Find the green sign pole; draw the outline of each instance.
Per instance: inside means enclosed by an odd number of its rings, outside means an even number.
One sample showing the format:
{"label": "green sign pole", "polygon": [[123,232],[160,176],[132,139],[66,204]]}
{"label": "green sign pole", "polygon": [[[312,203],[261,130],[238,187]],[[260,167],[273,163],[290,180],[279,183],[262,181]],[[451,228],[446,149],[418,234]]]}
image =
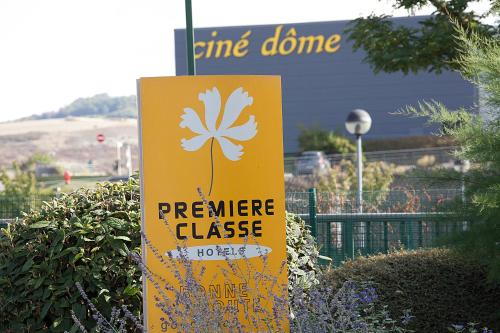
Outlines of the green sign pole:
{"label": "green sign pole", "polygon": [[195,69],[194,46],[194,33],[192,21],[192,9],[191,0],[185,0],[186,24],[186,35],[187,51],[187,55],[188,75],[195,75],[196,73]]}

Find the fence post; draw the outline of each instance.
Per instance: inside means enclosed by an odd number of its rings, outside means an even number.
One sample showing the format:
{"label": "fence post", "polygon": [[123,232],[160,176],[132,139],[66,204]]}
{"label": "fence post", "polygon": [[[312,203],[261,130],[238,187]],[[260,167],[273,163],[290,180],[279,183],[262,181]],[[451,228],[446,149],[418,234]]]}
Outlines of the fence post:
{"label": "fence post", "polygon": [[389,249],[388,228],[388,223],[386,220],[383,224],[383,231],[384,245],[384,249],[386,253],[387,253]]}
{"label": "fence post", "polygon": [[348,218],[345,222],[345,230],[346,228],[345,235],[346,236],[345,243],[346,257],[349,258],[354,259],[355,250],[354,249],[354,233],[353,220]]}
{"label": "fence post", "polygon": [[332,236],[332,222],[328,221],[325,225],[326,225],[326,250],[328,257],[333,258],[332,248],[331,244],[332,242],[331,234]]}
{"label": "fence post", "polygon": [[371,222],[366,222],[365,227],[366,225],[366,253],[364,254],[371,254],[374,252],[372,247],[372,243],[371,226]]}
{"label": "fence post", "polygon": [[423,223],[424,222],[420,221],[418,223],[418,230],[419,238],[418,247],[423,247],[424,245],[424,239],[423,234],[424,236],[423,229]]}
{"label": "fence post", "polygon": [[432,243],[433,247],[436,243],[436,241],[440,236],[440,224],[438,220],[433,220],[432,222],[434,226],[434,238]]}
{"label": "fence post", "polygon": [[406,230],[406,225],[405,221],[400,221],[399,224],[399,234],[400,242],[403,246],[404,249],[408,249],[408,245],[406,235],[407,237]]}
{"label": "fence post", "polygon": [[408,221],[407,231],[408,243],[408,248],[411,250],[415,248],[414,239],[413,235],[414,237],[413,225],[414,221],[410,221],[412,220]]}
{"label": "fence post", "polygon": [[309,191],[309,224],[311,229],[311,233],[313,237],[317,240],[317,204],[316,189],[314,188],[310,188]]}

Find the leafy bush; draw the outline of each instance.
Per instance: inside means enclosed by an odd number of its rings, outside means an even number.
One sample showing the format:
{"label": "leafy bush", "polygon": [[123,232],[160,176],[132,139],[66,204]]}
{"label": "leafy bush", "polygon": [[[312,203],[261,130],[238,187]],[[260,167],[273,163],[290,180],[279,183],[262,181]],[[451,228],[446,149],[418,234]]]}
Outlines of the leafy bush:
{"label": "leafy bush", "polygon": [[126,255],[128,250],[139,250],[140,242],[139,187],[135,181],[127,184],[106,184],[94,190],[80,190],[47,203],[38,211],[26,216],[25,221],[10,225],[4,232],[4,237],[0,238],[0,299],[5,300],[0,303],[0,332],[36,332],[45,331],[60,332],[71,329],[73,325],[70,315],[72,309],[83,321],[88,320],[87,310],[80,300],[74,284],[80,281],[96,304],[105,312],[110,310],[112,305],[131,304],[136,313],[141,307],[141,273]]}
{"label": "leafy bush", "polygon": [[312,128],[302,128],[298,138],[299,147],[302,151],[317,150],[323,151],[329,154],[339,154],[350,153],[355,151],[355,145],[350,140],[338,133],[331,131],[327,131],[318,127]]}
{"label": "leafy bush", "polygon": [[445,147],[454,146],[458,143],[454,139],[448,136],[437,137],[437,136],[428,135],[426,136],[412,136],[392,138],[374,139],[369,139],[363,140],[363,150],[367,152],[378,151],[408,149],[417,149],[426,148]]}
{"label": "leafy bush", "polygon": [[[128,251],[140,252],[140,206],[138,181],[133,179],[126,183],[105,183],[94,189],[82,189],[47,203],[38,211],[28,214],[24,220],[11,225],[0,234],[0,331],[8,333],[19,332],[58,332],[76,330],[71,317],[71,309],[88,328],[92,326],[89,310],[81,300],[75,284],[80,283],[94,303],[108,317],[113,306],[129,305],[132,312],[137,314],[142,310],[141,271],[127,255]],[[309,232],[302,221],[293,215],[287,214],[287,231],[290,235],[287,243],[291,282],[306,285],[313,283],[315,278],[317,251]]]}
{"label": "leafy bush", "polygon": [[319,251],[316,246],[316,243],[305,223],[299,216],[287,212],[286,219],[287,224],[286,227],[287,239],[286,237],[289,284],[289,291],[299,287],[306,290],[318,283],[317,277],[320,272],[318,264]]}
{"label": "leafy bush", "polygon": [[500,330],[500,319],[498,311],[500,307],[500,285],[489,283],[487,277],[487,267],[478,263],[464,258],[448,250],[442,249],[431,249],[425,250],[396,252],[386,255],[380,255],[348,261],[341,267],[332,270],[325,274],[325,283],[337,290],[347,279],[359,282],[372,281],[379,292],[381,302],[387,305],[391,313],[400,313],[406,309],[411,309],[415,318],[408,327],[418,332],[446,332],[448,327],[452,324],[462,322],[479,322],[495,330]]}

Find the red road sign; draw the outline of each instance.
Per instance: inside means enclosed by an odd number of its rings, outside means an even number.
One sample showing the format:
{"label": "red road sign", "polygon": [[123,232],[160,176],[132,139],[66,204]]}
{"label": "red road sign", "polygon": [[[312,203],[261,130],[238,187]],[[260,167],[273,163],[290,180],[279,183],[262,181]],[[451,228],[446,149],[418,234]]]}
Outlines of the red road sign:
{"label": "red road sign", "polygon": [[96,138],[99,143],[100,143],[104,142],[105,138],[106,137],[102,134],[98,134]]}

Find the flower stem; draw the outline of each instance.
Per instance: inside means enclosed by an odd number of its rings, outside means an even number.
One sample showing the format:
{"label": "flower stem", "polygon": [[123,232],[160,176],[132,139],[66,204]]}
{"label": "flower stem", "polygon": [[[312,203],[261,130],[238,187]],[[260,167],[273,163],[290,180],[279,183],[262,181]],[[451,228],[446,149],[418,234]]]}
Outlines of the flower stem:
{"label": "flower stem", "polygon": [[208,195],[210,195],[212,190],[214,175],[214,168],[213,153],[213,149],[214,137],[212,137],[211,140],[210,150],[211,168],[211,179],[210,186],[209,190]]}

